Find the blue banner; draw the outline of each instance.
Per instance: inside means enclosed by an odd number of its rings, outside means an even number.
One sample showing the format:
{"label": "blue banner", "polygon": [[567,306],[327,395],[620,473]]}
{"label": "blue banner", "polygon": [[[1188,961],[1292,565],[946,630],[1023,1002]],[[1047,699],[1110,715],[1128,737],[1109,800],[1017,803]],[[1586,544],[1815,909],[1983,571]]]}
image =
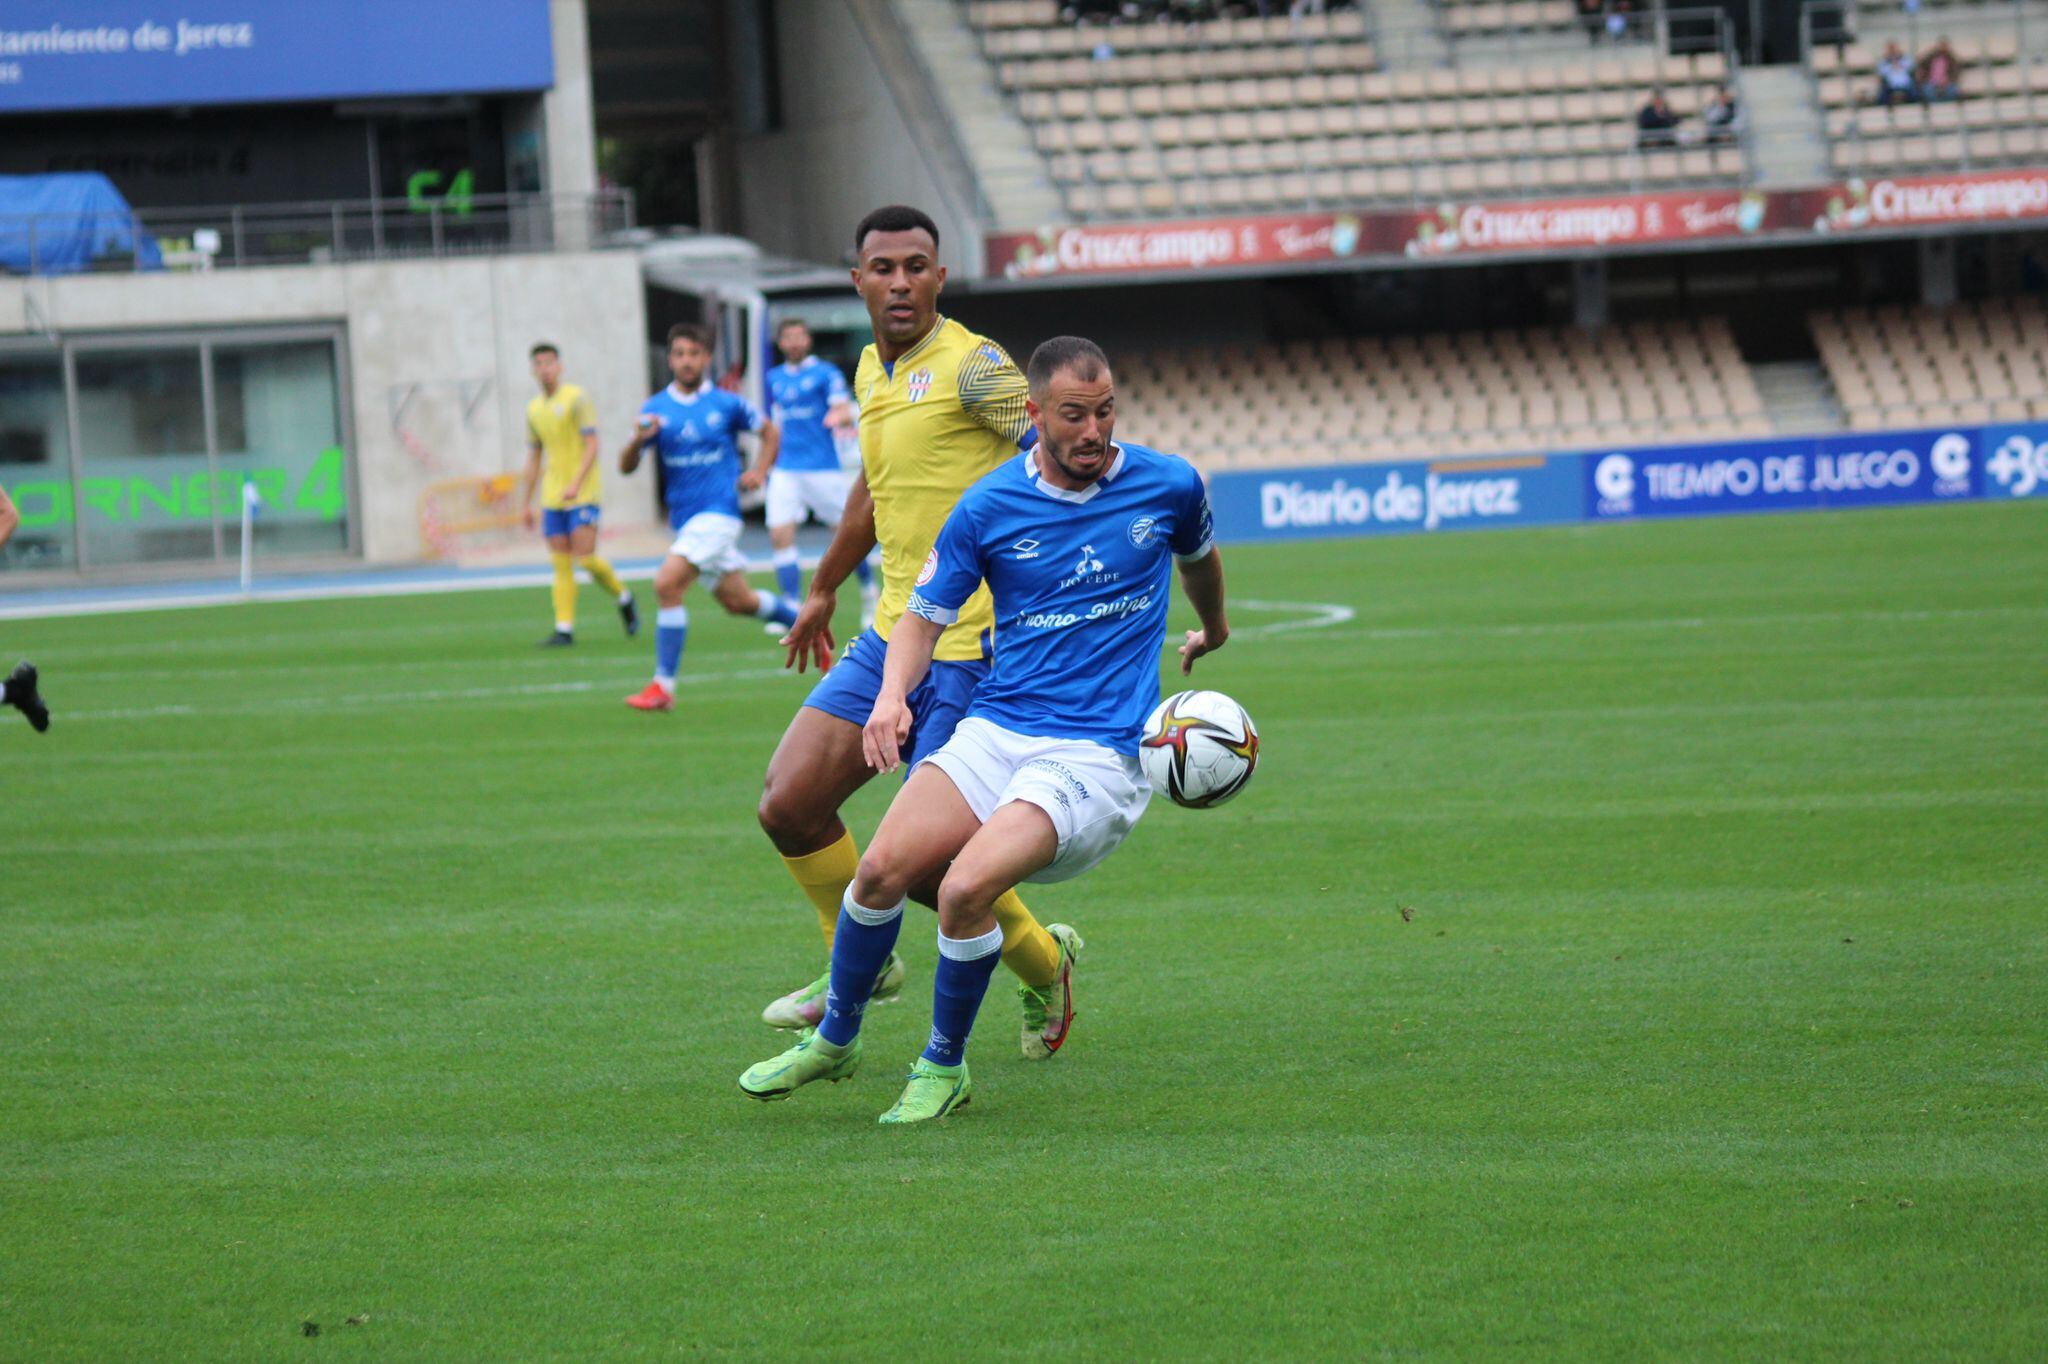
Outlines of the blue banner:
{"label": "blue banner", "polygon": [[1233,541],[1364,535],[1785,510],[1814,510],[1982,499],[2048,498],[2048,423],[1849,434],[1700,445],[1634,448],[1520,458],[1335,465],[1278,470],[1217,472],[1208,479],[1218,538]]}
{"label": "blue banner", "polygon": [[1584,456],[1587,516],[1591,519],[1697,515],[1727,512],[1810,509],[1968,498],[1978,495],[1976,449],[1981,431],[1960,429],[1876,433],[1618,451]]}
{"label": "blue banner", "polygon": [[0,6],[0,113],[272,102],[542,90],[554,84],[548,0],[169,0],[8,0]]}
{"label": "blue banner", "polygon": [[1265,472],[1223,472],[1210,478],[1210,494],[1219,539],[1238,540],[1419,532],[1501,525],[1550,524],[1580,520],[1582,497],[1576,456],[1348,465]]}
{"label": "blue banner", "polygon": [[2028,425],[1986,427],[1982,436],[1984,467],[1983,496],[1993,500],[2048,497],[2048,422]]}

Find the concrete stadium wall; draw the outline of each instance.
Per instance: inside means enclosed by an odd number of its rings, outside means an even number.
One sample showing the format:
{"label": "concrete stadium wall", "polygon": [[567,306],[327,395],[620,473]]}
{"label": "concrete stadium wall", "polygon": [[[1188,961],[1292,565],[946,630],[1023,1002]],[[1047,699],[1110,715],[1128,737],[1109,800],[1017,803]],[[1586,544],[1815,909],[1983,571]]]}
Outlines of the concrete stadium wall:
{"label": "concrete stadium wall", "polygon": [[892,202],[910,203],[930,213],[942,232],[942,254],[950,272],[965,277],[980,274],[975,226],[950,210],[847,4],[799,0],[778,4],[776,13],[784,127],[775,133],[738,139],[741,233],[775,254],[838,264],[850,251],[853,226],[872,208]]}
{"label": "concrete stadium wall", "polygon": [[561,348],[567,377],[592,393],[606,462],[607,525],[652,525],[658,516],[649,468],[626,480],[609,464],[647,390],[644,296],[637,257],[625,251],[431,261],[386,262],[193,273],[0,279],[0,338],[315,323],[344,325],[360,539],[366,560],[401,563],[423,557],[417,501],[432,481],[516,472],[525,460],[524,406],[535,391],[526,351],[536,340],[550,340]]}

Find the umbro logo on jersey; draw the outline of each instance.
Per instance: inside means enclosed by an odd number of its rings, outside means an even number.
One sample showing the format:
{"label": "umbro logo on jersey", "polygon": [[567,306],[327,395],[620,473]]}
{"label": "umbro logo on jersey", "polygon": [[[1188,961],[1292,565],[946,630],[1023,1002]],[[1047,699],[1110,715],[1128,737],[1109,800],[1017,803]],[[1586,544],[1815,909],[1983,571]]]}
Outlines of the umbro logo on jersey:
{"label": "umbro logo on jersey", "polygon": [[1012,546],[1017,560],[1028,560],[1037,558],[1041,542],[1027,538],[1017,542]]}
{"label": "umbro logo on jersey", "polygon": [[933,372],[928,367],[918,369],[907,376],[906,384],[908,400],[914,403],[922,399],[930,390],[933,380]]}

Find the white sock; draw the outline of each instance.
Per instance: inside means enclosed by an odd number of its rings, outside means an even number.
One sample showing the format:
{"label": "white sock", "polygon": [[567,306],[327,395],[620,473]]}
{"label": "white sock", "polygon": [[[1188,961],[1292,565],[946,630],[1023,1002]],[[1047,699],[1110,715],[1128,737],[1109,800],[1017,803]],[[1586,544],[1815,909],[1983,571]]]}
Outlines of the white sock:
{"label": "white sock", "polygon": [[766,621],[773,619],[782,603],[782,599],[779,594],[767,591],[758,592],[758,602],[754,614],[760,619]]}
{"label": "white sock", "polygon": [[573,632],[573,626],[569,623],[558,620],[555,625],[556,633],[568,634]]}
{"label": "white sock", "polygon": [[631,603],[634,599],[632,591],[628,588],[622,588],[618,598],[619,604],[623,605]]}
{"label": "white sock", "polygon": [[793,545],[789,547],[773,550],[772,562],[776,566],[800,565],[800,553],[799,548]]}

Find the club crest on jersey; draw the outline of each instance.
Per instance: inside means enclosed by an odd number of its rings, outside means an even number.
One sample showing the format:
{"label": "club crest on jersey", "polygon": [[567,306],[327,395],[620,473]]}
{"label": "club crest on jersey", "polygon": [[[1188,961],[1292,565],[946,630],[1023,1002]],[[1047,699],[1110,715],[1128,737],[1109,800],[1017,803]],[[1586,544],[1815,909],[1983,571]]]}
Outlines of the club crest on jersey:
{"label": "club crest on jersey", "polygon": [[1156,524],[1156,518],[1148,515],[1142,515],[1131,521],[1127,532],[1130,542],[1137,547],[1143,547],[1152,539]]}
{"label": "club crest on jersey", "polygon": [[912,372],[907,378],[906,383],[908,400],[914,403],[922,399],[930,390],[933,380],[933,373],[930,368],[926,367]]}

